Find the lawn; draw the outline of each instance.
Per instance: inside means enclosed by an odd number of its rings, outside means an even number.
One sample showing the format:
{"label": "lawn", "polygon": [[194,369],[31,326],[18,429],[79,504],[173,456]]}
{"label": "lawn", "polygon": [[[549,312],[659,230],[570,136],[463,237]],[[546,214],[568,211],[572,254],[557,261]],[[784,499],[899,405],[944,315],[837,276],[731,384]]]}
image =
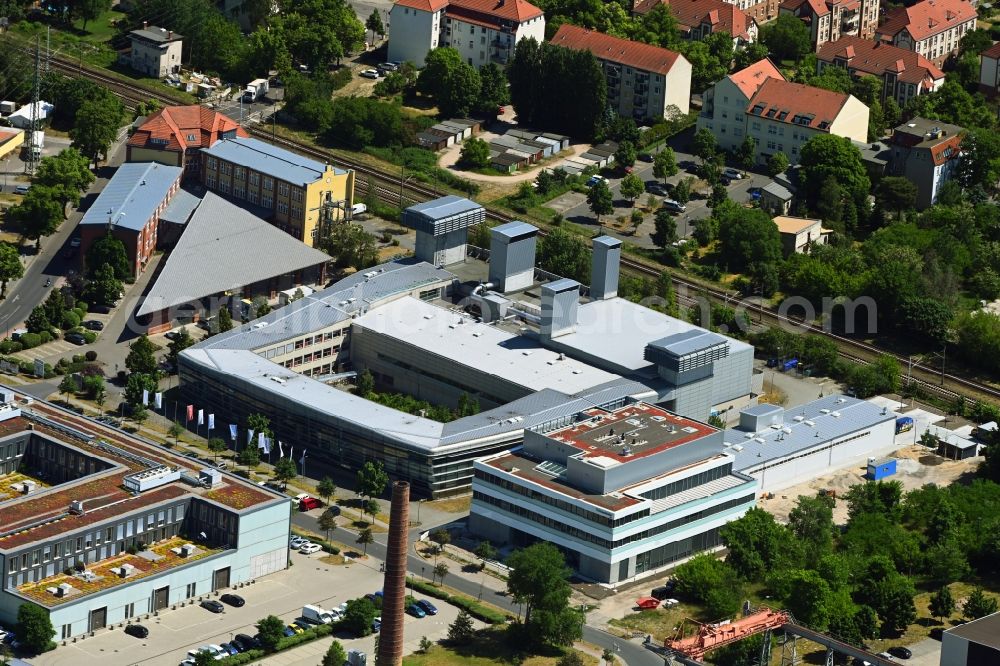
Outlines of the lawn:
{"label": "lawn", "polygon": [[[477,634],[476,640],[468,645],[460,646],[452,646],[434,645],[427,653],[418,653],[403,658],[403,666],[505,666],[511,663],[515,653],[503,639],[504,635],[502,631],[482,631]],[[551,653],[532,655],[522,662],[524,666],[554,666],[564,653],[557,648],[553,648]],[[599,662],[596,657],[584,653],[580,653],[586,666],[597,666]]]}
{"label": "lawn", "polygon": [[117,22],[126,17],[125,13],[109,9],[94,19],[87,22],[85,31],[82,20],[78,20],[74,21],[73,26],[78,32],[84,40],[95,42],[104,42],[109,41],[112,37],[118,33]]}

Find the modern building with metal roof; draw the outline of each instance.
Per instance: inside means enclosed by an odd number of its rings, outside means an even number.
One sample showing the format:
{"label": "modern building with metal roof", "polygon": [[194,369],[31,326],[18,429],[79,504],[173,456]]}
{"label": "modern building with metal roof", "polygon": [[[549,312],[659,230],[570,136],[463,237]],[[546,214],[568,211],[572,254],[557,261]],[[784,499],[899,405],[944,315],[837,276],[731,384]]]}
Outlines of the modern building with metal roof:
{"label": "modern building with metal roof", "polygon": [[142,272],[157,246],[159,220],[161,215],[179,189],[183,168],[147,162],[143,163],[127,163],[119,167],[80,221],[81,253],[84,257],[91,246],[96,240],[110,233],[124,244],[134,276]]}
{"label": "modern building with metal roof", "polygon": [[401,219],[403,225],[412,228],[416,231],[415,256],[419,259],[438,266],[445,266],[464,261],[466,254],[468,228],[483,223],[486,219],[485,210],[481,205],[467,199],[452,195],[443,197],[414,205],[404,210]]}
{"label": "modern building with metal roof", "polygon": [[[247,168],[299,186],[305,186],[321,178],[331,167],[320,162],[254,138],[234,137],[220,139],[212,146],[201,150],[203,155],[214,157],[220,160],[242,165]],[[337,175],[346,174],[344,170],[332,166],[332,172]]]}
{"label": "modern building with metal roof", "polygon": [[186,323],[239,301],[261,295],[269,299],[282,290],[297,286],[324,284],[329,256],[304,244],[272,226],[264,220],[208,191],[194,209],[177,244],[166,258],[137,312],[138,317],[151,316],[149,330],[154,333],[170,328],[177,322]]}
{"label": "modern building with metal roof", "polygon": [[1000,613],[992,614],[948,629],[942,633],[940,666],[980,666],[1000,664]]}
{"label": "modern building with metal roof", "polygon": [[740,427],[725,430],[723,450],[734,457],[733,469],[750,475],[760,480],[762,491],[776,491],[838,469],[867,462],[869,457],[882,455],[896,448],[894,443],[896,414],[867,401],[842,395],[830,395],[788,410],[777,406],[759,405],[740,414]]}

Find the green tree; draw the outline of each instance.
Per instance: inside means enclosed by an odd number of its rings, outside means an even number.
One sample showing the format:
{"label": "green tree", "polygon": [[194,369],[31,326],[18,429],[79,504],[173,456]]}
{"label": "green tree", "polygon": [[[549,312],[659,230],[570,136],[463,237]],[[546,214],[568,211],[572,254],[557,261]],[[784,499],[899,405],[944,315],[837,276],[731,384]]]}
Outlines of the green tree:
{"label": "green tree", "polygon": [[5,242],[0,242],[0,298],[5,298],[7,286],[10,280],[16,280],[21,278],[24,273],[24,266],[21,262],[18,249],[15,246]]}
{"label": "green tree", "polygon": [[328,476],[324,476],[318,483],[316,487],[316,492],[328,505],[330,502],[332,497],[335,495],[337,488],[333,480]]}
{"label": "green tree", "polygon": [[763,26],[761,32],[761,41],[778,60],[797,60],[812,50],[812,46],[809,28],[797,17],[791,14],[779,14],[778,18]]}
{"label": "green tree", "polygon": [[337,528],[336,514],[328,507],[320,516],[317,522],[319,528],[325,532],[327,542],[330,540],[330,532]]}
{"label": "green tree", "polygon": [[368,369],[364,369],[357,375],[356,394],[364,397],[374,393],[375,389],[374,379],[371,373]]}
{"label": "green tree", "polygon": [[998,611],[998,602],[995,597],[989,596],[985,593],[982,587],[977,586],[969,596],[963,606],[963,617],[973,620],[993,614]]}
{"label": "green tree", "polygon": [[256,466],[260,464],[260,451],[258,447],[252,445],[248,445],[239,451],[237,455],[237,462],[249,469],[255,468]]}
{"label": "green tree", "polygon": [[39,251],[41,238],[55,233],[64,218],[64,207],[61,202],[60,192],[54,188],[35,184],[22,199],[20,203],[10,208],[8,214],[16,222],[21,233],[27,239],[36,241],[36,245]]}
{"label": "green tree", "polygon": [[606,182],[602,180],[591,186],[587,194],[587,201],[589,206],[600,224],[601,216],[613,213],[613,196],[611,191]]}
{"label": "green tree", "polygon": [[377,261],[378,251],[375,237],[365,231],[361,225],[350,223],[339,223],[331,226],[330,233],[320,241],[321,249],[332,257],[334,265],[339,268],[349,267],[359,270],[375,264]]}
{"label": "green tree", "polygon": [[54,188],[58,193],[58,198],[63,205],[71,204],[75,207],[79,205],[81,193],[87,189],[94,181],[94,176],[89,167],[88,159],[74,148],[66,148],[55,156],[43,157],[39,163],[38,168],[33,180],[33,184],[39,184]]}
{"label": "green tree", "polygon": [[252,300],[252,307],[251,312],[253,318],[257,318],[262,317],[271,312],[271,307],[264,295],[257,295]]}
{"label": "green tree", "polygon": [[[365,26],[368,30],[372,32],[372,43],[374,43],[375,33],[382,37],[386,34],[385,28],[381,19],[378,9],[374,8],[366,21]],[[341,666],[341,664],[336,665]]]}
{"label": "green tree", "polygon": [[374,541],[371,527],[365,527],[359,531],[356,541],[356,543],[363,546],[365,556],[366,554],[368,545]]}
{"label": "green tree", "polygon": [[464,142],[460,155],[459,162],[460,164],[469,168],[484,168],[489,166],[490,162],[490,148],[488,143],[482,139],[474,138],[470,138]]}
{"label": "green tree", "polygon": [[750,136],[746,136],[737,151],[736,155],[737,159],[743,168],[748,169],[752,168],[754,164],[757,145],[756,140]]}
{"label": "green tree", "polygon": [[495,63],[491,62],[482,66],[479,71],[481,87],[477,105],[479,111],[488,115],[495,114],[498,106],[509,104],[510,98],[506,76],[503,70]]}
{"label": "green tree", "polygon": [[194,344],[194,340],[188,332],[186,327],[181,327],[177,333],[176,337],[168,343],[168,347],[169,351],[166,358],[176,365],[180,353]]}
{"label": "green tree", "polygon": [[556,664],[556,666],[585,666],[583,659],[578,652],[573,651],[565,654],[560,658]]}
{"label": "green tree", "polygon": [[540,239],[537,256],[537,262],[538,266],[549,272],[576,280],[582,284],[588,284],[590,279],[591,261],[590,253],[584,241],[577,235],[562,229],[557,228],[553,230],[546,236]]}
{"label": "green tree", "polygon": [[442,562],[435,565],[433,571],[433,576],[440,580],[441,584],[443,585],[444,578],[446,577],[449,572],[449,568],[447,564]]}
{"label": "green tree", "polygon": [[366,462],[357,473],[357,493],[362,497],[373,499],[383,494],[389,481],[389,478],[381,461],[370,461]]}
{"label": "green tree", "polygon": [[[832,179],[850,201],[855,211],[867,209],[867,199],[871,184],[859,150],[849,139],[832,135],[817,135],[810,139],[802,148],[800,156],[800,164],[802,172],[802,180],[806,187],[806,191],[813,194],[810,202],[815,206],[818,195],[824,187],[830,188],[828,179]],[[832,205],[842,207],[842,201],[838,200]]]}
{"label": "green tree", "polygon": [[62,379],[58,387],[60,393],[64,395],[67,400],[70,396],[75,395],[77,387],[76,382],[71,374],[66,374]]}
{"label": "green tree", "polygon": [[706,128],[702,128],[695,132],[692,142],[692,152],[703,161],[714,160],[718,152],[718,145],[715,137],[711,130]]}
{"label": "green tree", "polygon": [[795,536],[805,548],[806,562],[817,562],[822,557],[832,552],[834,528],[833,513],[833,499],[828,497],[814,497],[800,496],[797,500],[795,506],[789,514],[788,523]]}
{"label": "green tree", "polygon": [[130,372],[153,376],[157,373],[157,362],[155,357],[155,353],[159,348],[149,340],[147,335],[143,334],[136,341],[129,345],[130,350],[125,360],[125,366]]}
{"label": "green tree", "polygon": [[366,636],[372,634],[372,625],[375,618],[379,615],[379,610],[369,599],[362,597],[363,598],[348,600],[342,623],[344,629],[357,636]]}
{"label": "green tree", "polygon": [[699,554],[677,567],[674,573],[677,585],[677,593],[683,598],[699,603],[705,603],[712,591],[734,586],[737,577],[732,568],[726,563],[709,554]]}
{"label": "green tree", "polygon": [[214,455],[216,463],[218,458],[218,454],[227,450],[227,443],[221,438],[214,437],[207,440],[207,447]]}
{"label": "green tree", "polygon": [[466,610],[462,608],[456,618],[448,629],[448,641],[458,645],[464,645],[471,641],[475,634],[475,630],[472,619]]}
{"label": "green tree", "polygon": [[224,305],[219,308],[217,317],[218,321],[218,329],[220,333],[227,332],[233,328],[233,323],[231,314],[227,305]]}
{"label": "green tree", "polygon": [[754,275],[761,275],[764,266],[776,264],[781,259],[782,249],[780,234],[775,224],[766,213],[759,209],[745,209],[731,202],[715,207],[712,215],[718,219],[718,231],[720,258],[734,271],[747,271]]}
{"label": "green tree", "polygon": [[462,116],[466,115],[477,106],[482,86],[480,75],[473,66],[463,61],[448,73],[443,92],[437,99],[439,111],[446,116]]}
{"label": "green tree", "polygon": [[94,278],[98,269],[105,264],[111,266],[115,279],[124,280],[130,277],[132,272],[124,244],[109,232],[92,244],[86,253],[85,262],[88,269],[88,277]]}
{"label": "green tree", "polygon": [[111,0],[76,0],[73,4],[72,15],[82,20],[82,30],[86,31],[88,22],[99,17],[103,13],[107,11],[111,8]]}
{"label": "green tree", "polygon": [[885,209],[896,211],[898,219],[902,219],[903,213],[914,208],[916,204],[917,188],[910,180],[904,177],[886,176],[879,181],[875,191],[876,204]]}
{"label": "green tree", "polygon": [[256,627],[259,633],[258,638],[265,650],[269,652],[274,652],[277,648],[278,644],[283,637],[285,626],[284,622],[278,617],[274,615],[269,615],[257,622]]}
{"label": "green tree", "polygon": [[273,438],[273,432],[270,426],[270,421],[268,417],[260,413],[255,413],[248,414],[247,421],[247,427],[255,432],[259,434],[262,433],[269,438]]}
{"label": "green tree", "polygon": [[615,162],[619,168],[624,169],[634,166],[638,154],[635,146],[632,142],[626,141],[622,141],[619,145],[615,153]]}
{"label": "green tree", "polygon": [[524,623],[530,637],[537,642],[549,642],[562,645],[571,644],[582,632],[582,615],[567,606],[571,592],[567,579],[570,573],[559,550],[549,543],[540,542],[509,555],[507,562],[511,569],[507,584],[508,590],[515,601],[524,605],[525,609]]}
{"label": "green tree", "polygon": [[439,47],[432,50],[426,55],[424,68],[420,72],[417,81],[417,88],[421,93],[429,95],[437,99],[444,95],[449,77],[463,62],[460,53],[453,47]]}
{"label": "green tree", "polygon": [[797,621],[818,631],[824,631],[828,628],[830,619],[832,592],[828,583],[816,571],[808,570],[794,570],[780,574],[787,579],[784,585],[789,589],[784,605],[793,615]]}
{"label": "green tree", "polygon": [[131,407],[130,419],[135,423],[140,430],[142,425],[149,417],[149,413],[147,409],[143,404],[139,403]]}
{"label": "green tree", "polygon": [[443,552],[446,545],[451,542],[451,535],[446,529],[440,528],[433,531],[430,535],[430,539],[437,545],[436,552],[439,553]]}
{"label": "green tree", "polygon": [[665,146],[660,152],[655,155],[653,165],[653,174],[655,178],[662,179],[665,183],[667,178],[674,175],[679,171],[674,152],[669,146]]}
{"label": "green tree", "polygon": [[655,246],[664,249],[672,245],[678,238],[676,220],[669,210],[662,208],[656,212],[654,219],[654,232],[650,235]]}
{"label": "green tree", "polygon": [[173,437],[175,441],[175,447],[179,442],[179,437],[184,434],[184,429],[179,422],[174,421],[171,425],[168,430],[168,436]]}
{"label": "green tree", "polygon": [[290,458],[281,457],[274,465],[274,477],[277,481],[281,482],[283,487],[287,489],[287,483],[297,477],[298,473],[295,461]]}
{"label": "green tree", "polygon": [[620,186],[622,196],[629,200],[634,205],[635,200],[643,194],[645,187],[643,182],[637,174],[633,173],[625,176],[622,180]]}
{"label": "green tree", "polygon": [[692,185],[694,181],[693,177],[682,178],[674,187],[673,198],[679,203],[684,204],[690,201]]}
{"label": "green tree", "polygon": [[126,385],[123,391],[123,397],[132,410],[143,404],[143,398],[144,390],[150,397],[156,392],[157,386],[157,381],[154,375],[137,372],[131,372],[126,381]]}
{"label": "green tree", "polygon": [[77,110],[75,123],[70,132],[73,147],[95,163],[105,158],[110,147],[117,135],[121,125],[126,117],[125,109],[121,101],[113,96],[103,96],[99,98],[85,101]]}
{"label": "green tree", "polygon": [[[341,643],[335,639],[331,644],[324,656],[320,666],[343,666],[347,659],[347,654]],[[377,16],[377,10],[373,10],[373,16]]]}
{"label": "green tree", "polygon": [[786,155],[781,151],[777,151],[769,156],[767,162],[767,172],[772,178],[786,171],[789,166],[789,161]]}
{"label": "green tree", "polygon": [[17,634],[23,646],[31,653],[38,654],[50,649],[54,636],[54,631],[48,611],[37,605],[29,602],[20,604],[17,615]]}
{"label": "green tree", "polygon": [[932,616],[938,618],[940,623],[945,618],[949,618],[955,610],[955,603],[949,587],[945,584],[931,596],[928,608]]}
{"label": "green tree", "polygon": [[738,520],[731,522],[720,528],[720,538],[728,549],[727,564],[738,574],[748,580],[753,581],[761,580],[764,574],[779,567],[783,563],[796,561],[798,554],[798,545],[786,527],[776,522],[773,515],[759,508],[753,508]]}
{"label": "green tree", "polygon": [[110,306],[116,304],[121,296],[123,289],[122,282],[115,277],[113,268],[108,264],[102,264],[95,272],[93,278],[85,285],[84,296],[91,302],[101,305]]}
{"label": "green tree", "polygon": [[492,560],[496,559],[498,552],[489,540],[483,540],[478,543],[473,553],[482,560]]}

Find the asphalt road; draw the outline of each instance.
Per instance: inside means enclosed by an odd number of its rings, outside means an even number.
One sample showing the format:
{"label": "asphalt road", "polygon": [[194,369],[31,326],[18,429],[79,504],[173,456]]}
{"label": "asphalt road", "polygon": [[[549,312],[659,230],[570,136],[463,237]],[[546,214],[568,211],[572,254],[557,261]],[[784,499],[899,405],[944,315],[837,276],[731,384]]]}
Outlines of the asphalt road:
{"label": "asphalt road", "polygon": [[[629,666],[663,666],[664,658],[636,643],[624,640],[596,628],[585,625],[583,629],[583,640],[601,647],[612,649]],[[447,579],[449,586],[472,597],[481,598],[496,606],[515,614],[519,615],[523,610],[506,595],[462,576],[452,576]],[[425,578],[433,567],[408,550],[407,568],[411,574]],[[367,552],[378,559],[384,560],[386,556],[386,533],[374,534],[375,541],[367,546]],[[314,532],[321,532],[314,517],[295,511],[292,518],[293,524]],[[346,544],[354,544],[357,537],[354,532],[339,527],[330,534],[336,540]],[[409,536],[411,542],[416,539],[416,534],[427,528],[412,529]]]}

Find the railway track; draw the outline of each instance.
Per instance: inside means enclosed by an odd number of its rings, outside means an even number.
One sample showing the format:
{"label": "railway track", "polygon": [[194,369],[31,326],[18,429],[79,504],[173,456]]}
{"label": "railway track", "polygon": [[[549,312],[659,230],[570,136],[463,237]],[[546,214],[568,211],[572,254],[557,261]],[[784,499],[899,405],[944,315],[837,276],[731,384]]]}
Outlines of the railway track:
{"label": "railway track", "polygon": [[[952,374],[918,363],[911,364],[908,358],[887,350],[825,330],[815,324],[780,313],[751,300],[743,299],[737,294],[697,283],[671,273],[674,286],[688,293],[696,293],[714,302],[737,305],[763,322],[829,338],[837,345],[840,356],[849,362],[867,364],[884,354],[892,357],[908,369],[911,382],[928,392],[949,400],[964,396],[975,401],[1000,402],[1000,390],[989,385]],[[370,180],[377,197],[390,204],[399,206],[405,200],[417,202],[441,196],[440,191],[420,183],[402,182],[394,176],[364,164],[347,159],[303,142],[274,135],[258,127],[250,126],[245,128],[251,135],[296,152],[355,172],[360,178],[356,178],[356,188],[366,194]],[[50,61],[50,67],[70,76],[82,76],[100,83],[122,97],[130,107],[152,98],[170,106],[178,101],[164,94],[136,87],[92,68],[55,56]],[[645,277],[658,277],[662,269],[628,257],[622,257],[622,267]],[[487,218],[498,223],[512,222],[517,218],[486,207]],[[547,231],[540,229],[538,234],[545,236]]]}

